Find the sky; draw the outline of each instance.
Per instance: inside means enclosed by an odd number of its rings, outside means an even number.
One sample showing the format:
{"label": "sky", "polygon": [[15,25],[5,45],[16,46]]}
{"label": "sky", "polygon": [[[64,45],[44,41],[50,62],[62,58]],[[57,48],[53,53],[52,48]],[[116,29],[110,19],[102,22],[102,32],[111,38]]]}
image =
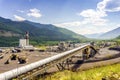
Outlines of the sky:
{"label": "sky", "polygon": [[120,0],[0,0],[0,16],[2,17],[11,19],[15,21],[22,21],[27,20],[43,24],[52,24],[58,27],[60,27],[68,29],[82,35],[86,34],[103,33],[109,31],[118,27],[120,27]]}

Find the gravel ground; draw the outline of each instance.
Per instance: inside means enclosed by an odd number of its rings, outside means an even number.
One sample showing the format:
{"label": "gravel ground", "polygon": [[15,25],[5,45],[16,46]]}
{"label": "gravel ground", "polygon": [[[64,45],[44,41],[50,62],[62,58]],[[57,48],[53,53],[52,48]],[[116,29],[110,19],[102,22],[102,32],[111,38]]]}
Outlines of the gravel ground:
{"label": "gravel ground", "polygon": [[[85,70],[93,68],[102,66],[109,65],[117,63],[120,63],[120,52],[119,51],[111,50],[107,49],[109,48],[103,48],[99,50],[99,54],[97,54],[92,58],[89,59],[84,62],[83,62],[81,58],[78,57],[73,59],[73,64],[70,64],[70,69],[74,71],[81,70]],[[47,71],[49,72],[47,73],[52,73],[58,71],[57,67],[55,66],[53,67]]]}
{"label": "gravel ground", "polygon": [[[120,61],[120,52],[112,50],[108,50],[108,48],[102,48],[101,50],[100,48],[99,54],[95,55],[95,57],[93,58],[91,58],[85,62],[82,62],[82,59],[78,57],[79,58],[74,58],[73,60],[73,64],[70,65],[70,68],[74,70],[83,70],[92,68],[101,66],[110,64],[119,63]],[[40,52],[36,51],[32,52],[24,51],[20,53],[13,53],[18,55],[21,56],[27,56],[27,63],[23,64],[19,64],[17,60],[13,61],[10,61],[10,64],[4,64],[5,61],[9,58],[12,53],[4,54],[4,58],[2,59],[0,59],[0,73],[16,68],[20,67],[21,66],[25,66],[23,65],[29,64],[33,62],[35,62],[42,59],[52,56],[57,54],[58,53],[48,52]],[[46,72],[50,73],[49,72],[51,73],[52,72],[58,71],[57,67],[55,66],[51,68]],[[115,55],[118,55],[114,57],[112,57],[114,58],[110,57]],[[112,59],[109,59],[107,58],[111,58]],[[107,61],[106,58],[108,59]]]}
{"label": "gravel ground", "polygon": [[[51,52],[53,53],[49,52],[40,52],[36,51],[32,52],[26,51],[22,51],[24,52],[16,53],[7,53],[9,54],[1,53],[4,55],[3,59],[0,59],[0,73],[11,70],[12,69],[20,67],[25,65],[28,64],[35,62],[40,60],[51,56],[56,55],[56,53]],[[25,56],[27,59],[27,63],[23,64],[19,64],[18,61],[19,60],[12,60],[11,62],[11,59],[9,64],[4,64],[6,60],[7,61],[9,59],[11,54],[17,54],[19,56]]]}
{"label": "gravel ground", "polygon": [[89,59],[84,62],[83,62],[80,60],[76,60],[76,63],[79,63],[74,65],[73,64],[72,69],[76,71],[77,70],[84,70],[97,67],[108,65],[118,63],[120,63],[120,52],[119,51],[111,50],[107,49],[109,48],[103,48],[99,50],[99,53],[94,56],[94,57]]}

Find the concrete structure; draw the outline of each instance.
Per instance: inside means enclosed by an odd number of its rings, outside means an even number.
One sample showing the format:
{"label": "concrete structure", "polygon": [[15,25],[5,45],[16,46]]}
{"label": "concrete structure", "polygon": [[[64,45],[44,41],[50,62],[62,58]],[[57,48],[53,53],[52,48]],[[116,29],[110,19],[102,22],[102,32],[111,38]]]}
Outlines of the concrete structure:
{"label": "concrete structure", "polygon": [[24,49],[33,49],[35,48],[31,45],[29,45],[29,34],[30,33],[26,32],[25,37],[25,39],[20,39],[19,42],[19,47],[23,48]]}
{"label": "concrete structure", "polygon": [[26,46],[27,46],[26,39],[19,39],[19,47],[23,47],[22,48]]}

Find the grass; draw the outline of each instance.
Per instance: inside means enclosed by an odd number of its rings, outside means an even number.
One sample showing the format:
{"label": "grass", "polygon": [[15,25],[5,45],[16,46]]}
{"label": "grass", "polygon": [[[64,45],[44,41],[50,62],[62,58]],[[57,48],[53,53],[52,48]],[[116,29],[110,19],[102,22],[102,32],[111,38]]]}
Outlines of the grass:
{"label": "grass", "polygon": [[82,71],[74,72],[66,70],[64,71],[58,72],[50,76],[48,76],[43,80],[103,80],[101,79],[108,80],[120,80],[120,64],[113,64],[115,65],[110,65],[98,68],[94,68],[86,71]]}
{"label": "grass", "polygon": [[35,46],[38,48],[42,50],[46,50],[46,46],[42,45],[44,46]]}

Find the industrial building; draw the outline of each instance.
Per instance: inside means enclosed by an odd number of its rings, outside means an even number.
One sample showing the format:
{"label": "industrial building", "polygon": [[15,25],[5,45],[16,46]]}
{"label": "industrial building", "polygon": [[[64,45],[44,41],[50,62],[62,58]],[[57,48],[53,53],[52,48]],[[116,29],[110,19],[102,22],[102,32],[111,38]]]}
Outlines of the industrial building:
{"label": "industrial building", "polygon": [[24,39],[19,39],[19,47],[25,49],[34,49],[34,47],[33,46],[29,44],[29,34],[30,33],[26,32],[25,37]]}

